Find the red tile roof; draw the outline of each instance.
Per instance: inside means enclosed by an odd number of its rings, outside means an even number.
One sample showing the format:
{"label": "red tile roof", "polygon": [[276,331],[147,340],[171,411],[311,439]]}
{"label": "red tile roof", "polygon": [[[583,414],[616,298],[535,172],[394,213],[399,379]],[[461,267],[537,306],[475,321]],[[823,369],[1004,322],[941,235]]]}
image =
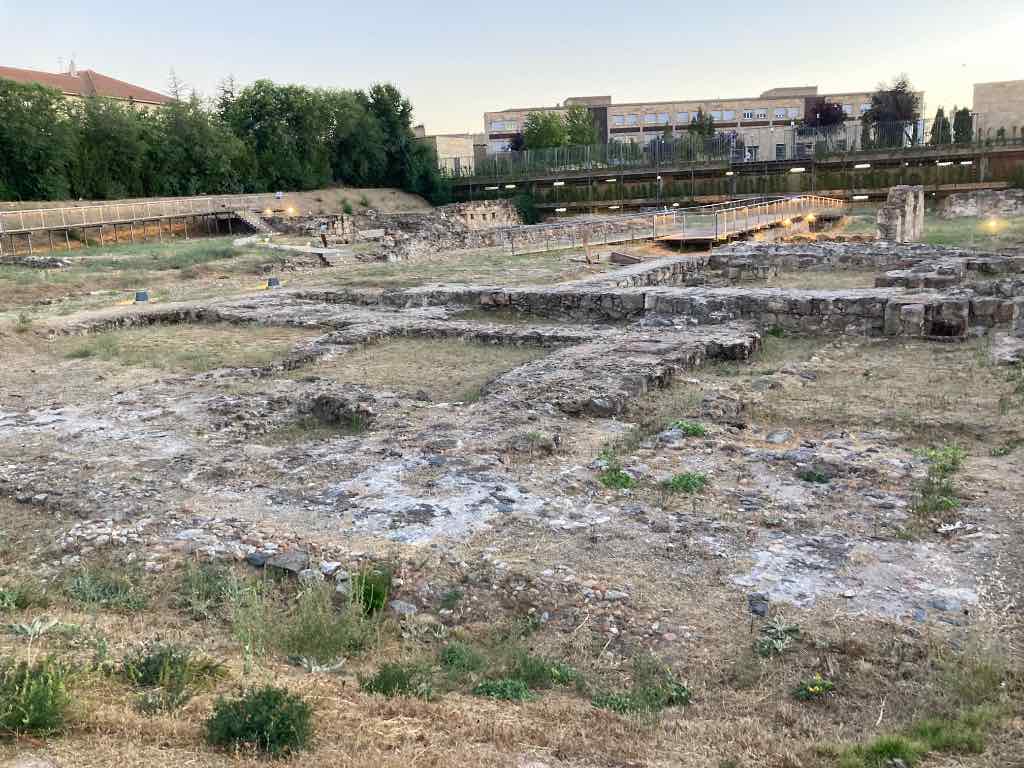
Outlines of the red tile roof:
{"label": "red tile roof", "polygon": [[8,79],[27,84],[38,84],[59,90],[66,95],[83,97],[95,96],[162,105],[173,101],[171,97],[100,74],[91,70],[80,70],[75,74],[58,74],[0,66],[0,78]]}

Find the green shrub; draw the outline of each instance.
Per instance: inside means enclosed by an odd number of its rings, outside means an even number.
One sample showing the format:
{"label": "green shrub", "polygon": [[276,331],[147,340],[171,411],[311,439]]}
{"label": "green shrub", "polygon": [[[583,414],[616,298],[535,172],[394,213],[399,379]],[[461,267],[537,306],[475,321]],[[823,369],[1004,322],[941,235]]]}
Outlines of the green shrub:
{"label": "green shrub", "polygon": [[447,671],[450,678],[462,679],[482,670],[486,665],[486,660],[482,654],[466,644],[459,641],[450,641],[442,649],[439,656],[440,665]]}
{"label": "green shrub", "polygon": [[676,420],[670,426],[671,429],[675,429],[681,431],[686,437],[705,437],[708,433],[706,427],[699,423],[686,420]]}
{"label": "green shrub", "polygon": [[353,215],[353,208],[349,200],[347,198],[343,200],[342,209],[345,214],[349,215]]}
{"label": "green shrub", "polygon": [[0,611],[9,610],[25,610],[31,608],[45,608],[49,606],[51,601],[44,585],[33,579],[25,579],[0,588]]}
{"label": "green shrub", "polygon": [[153,689],[144,693],[139,702],[139,708],[146,713],[175,710],[188,701],[192,696],[193,688],[215,678],[223,677],[225,673],[223,665],[215,661],[194,656],[191,649],[173,644],[153,641],[138,647],[123,659],[121,670],[123,677],[135,687]]}
{"label": "green shrub", "polygon": [[457,588],[451,588],[442,595],[440,603],[440,608],[443,610],[453,610],[463,598],[463,594],[461,590]]}
{"label": "green shrub", "polygon": [[137,567],[126,567],[107,564],[92,564],[83,567],[72,573],[65,584],[65,591],[69,598],[81,604],[99,607],[125,613],[131,613],[144,609],[149,601],[141,586],[141,570]]}
{"label": "green shrub", "polygon": [[231,584],[232,575],[230,569],[223,565],[214,563],[200,564],[189,561],[186,565],[181,581],[178,605],[195,620],[205,620],[213,617],[224,607]]}
{"label": "green shrub", "polygon": [[840,759],[840,768],[883,768],[896,764],[895,761],[900,761],[908,767],[916,765],[927,751],[924,745],[902,736],[884,736],[876,739],[868,745],[852,747],[844,751]]}
{"label": "green shrub", "polygon": [[338,608],[333,603],[334,590],[331,586],[322,584],[309,587],[300,592],[292,609],[282,622],[278,635],[278,647],[293,660],[321,665],[333,664],[346,655],[361,651],[369,644],[373,634],[373,627],[365,613],[365,607],[353,601]]}
{"label": "green shrub", "polygon": [[669,479],[663,481],[662,485],[665,491],[672,494],[685,493],[689,494],[700,493],[709,483],[707,476],[702,473],[694,473],[688,472],[675,475]]}
{"label": "green shrub", "polygon": [[432,695],[429,671],[421,666],[412,664],[386,663],[372,676],[368,678],[360,678],[360,685],[363,690],[369,693],[382,695],[389,698],[395,696],[413,696],[429,699]]}
{"label": "green shrub", "polygon": [[614,711],[620,714],[655,714],[666,708],[690,704],[692,695],[689,689],[665,666],[652,656],[646,655],[638,657],[634,660],[633,684],[630,690],[623,692],[604,692],[594,695],[591,701],[594,706]]}
{"label": "green shrub", "polygon": [[810,701],[823,698],[835,690],[834,684],[830,681],[824,678],[819,674],[815,674],[812,678],[800,682],[793,692],[793,696],[797,699],[803,701]]}
{"label": "green shrub", "polygon": [[529,689],[522,680],[503,678],[483,681],[473,688],[473,693],[478,696],[509,701],[525,701],[533,699]]}
{"label": "green shrub", "polygon": [[818,470],[812,469],[806,469],[801,471],[797,474],[799,479],[805,482],[820,484],[825,484],[830,482],[830,479],[828,475]]}
{"label": "green shrub", "polygon": [[507,666],[506,673],[506,678],[522,681],[530,690],[547,689],[557,685],[565,685],[576,679],[576,671],[562,662],[550,660],[540,656],[535,656],[524,650],[520,650],[514,653]]}
{"label": "green shrub", "polygon": [[43,734],[57,731],[63,726],[67,709],[70,703],[68,688],[69,671],[65,666],[52,660],[42,660],[31,665],[26,662],[16,663],[9,659],[0,660],[0,731],[16,733],[36,733]]}
{"label": "green shrub", "polygon": [[605,462],[605,467],[598,476],[599,480],[605,487],[615,489],[629,489],[637,486],[637,481],[630,475],[623,470],[621,465],[616,456],[609,451],[605,451],[601,456]]}
{"label": "green shrub", "polygon": [[966,450],[954,443],[937,448],[929,449],[924,452],[924,458],[930,463],[929,474],[936,477],[945,478],[950,476],[961,468],[967,456]]}
{"label": "green shrub", "polygon": [[307,748],[312,738],[312,708],[300,697],[281,688],[266,686],[248,691],[239,698],[218,700],[211,715],[205,723],[205,734],[207,743],[214,746],[232,749],[248,748],[275,756],[287,755]]}
{"label": "green shrub", "polygon": [[361,207],[367,208],[370,206],[370,202],[366,195],[364,194],[360,196],[359,203]]}
{"label": "green shrub", "polygon": [[353,600],[360,605],[367,616],[376,614],[383,610],[391,593],[393,576],[390,569],[367,569],[352,578]]}

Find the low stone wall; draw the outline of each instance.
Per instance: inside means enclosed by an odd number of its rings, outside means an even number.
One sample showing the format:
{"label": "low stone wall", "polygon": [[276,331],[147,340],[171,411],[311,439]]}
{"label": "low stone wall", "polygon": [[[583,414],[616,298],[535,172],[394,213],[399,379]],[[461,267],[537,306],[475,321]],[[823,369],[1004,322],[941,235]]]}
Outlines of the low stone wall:
{"label": "low stone wall", "polygon": [[921,239],[924,226],[924,186],[900,185],[890,188],[886,202],[877,212],[877,233],[880,240],[899,243],[915,242]]}
{"label": "low stone wall", "polygon": [[708,261],[708,254],[688,254],[678,256],[654,259],[586,278],[559,284],[562,286],[601,286],[625,288],[630,287],[646,287],[664,285],[687,285],[702,280]]}
{"label": "low stone wall", "polygon": [[494,201],[479,201],[453,204],[444,206],[439,209],[440,215],[449,217],[471,231],[485,230],[490,228],[514,226],[521,224],[521,220],[517,210],[509,200],[496,200]]}
{"label": "low stone wall", "polygon": [[795,245],[741,242],[715,249],[710,255],[708,266],[717,269],[726,269],[740,262],[769,266],[791,271],[820,268],[840,270],[851,269],[883,268],[900,265],[906,258],[916,256],[914,250],[923,247],[874,241],[870,243],[809,242]]}
{"label": "low stone wall", "polygon": [[1024,217],[1024,190],[1012,189],[1010,190],[982,190],[950,194],[943,202],[938,213],[941,218],[950,219],[964,217],[983,217],[987,216],[1010,217]]}

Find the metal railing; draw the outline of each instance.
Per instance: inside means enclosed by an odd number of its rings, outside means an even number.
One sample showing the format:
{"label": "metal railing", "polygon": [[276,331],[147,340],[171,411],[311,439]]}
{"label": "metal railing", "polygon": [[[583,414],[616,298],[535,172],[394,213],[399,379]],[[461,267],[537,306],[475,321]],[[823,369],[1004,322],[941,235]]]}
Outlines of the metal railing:
{"label": "metal railing", "polygon": [[685,208],[669,208],[641,213],[601,217],[591,216],[574,218],[563,222],[502,228],[492,233],[496,245],[509,248],[513,254],[615,244],[639,240],[658,239],[699,242],[715,242],[811,215],[844,208],[847,204],[841,200],[814,195],[763,196],[728,202]]}
{"label": "metal railing", "polygon": [[640,141],[613,139],[606,144],[504,152],[477,158],[446,158],[438,161],[442,173],[450,178],[487,184],[552,174],[585,172],[596,176],[605,172],[611,178],[621,171],[719,163],[734,165],[772,161],[794,161],[829,158],[872,151],[893,151],[909,153],[946,148],[981,148],[1024,145],[1024,126],[986,127],[976,114],[968,124],[956,124],[950,116],[937,127],[932,119],[868,124],[857,120],[826,128],[783,123],[772,125],[721,129],[712,137],[695,136],[679,126],[665,126],[637,134]]}
{"label": "metal railing", "polygon": [[96,227],[111,224],[159,220],[229,212],[245,209],[260,209],[267,198],[251,195],[229,195],[167,199],[138,202],[101,204],[17,211],[0,211],[0,234],[8,235],[29,233],[39,231]]}

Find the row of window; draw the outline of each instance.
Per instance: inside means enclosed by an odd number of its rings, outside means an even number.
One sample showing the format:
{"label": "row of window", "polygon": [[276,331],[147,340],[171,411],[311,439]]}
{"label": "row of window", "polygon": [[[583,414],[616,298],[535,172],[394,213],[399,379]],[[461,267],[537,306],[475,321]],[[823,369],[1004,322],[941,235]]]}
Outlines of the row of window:
{"label": "row of window", "polygon": [[516,121],[492,121],[490,125],[490,132],[515,132],[517,129],[517,125]]}

